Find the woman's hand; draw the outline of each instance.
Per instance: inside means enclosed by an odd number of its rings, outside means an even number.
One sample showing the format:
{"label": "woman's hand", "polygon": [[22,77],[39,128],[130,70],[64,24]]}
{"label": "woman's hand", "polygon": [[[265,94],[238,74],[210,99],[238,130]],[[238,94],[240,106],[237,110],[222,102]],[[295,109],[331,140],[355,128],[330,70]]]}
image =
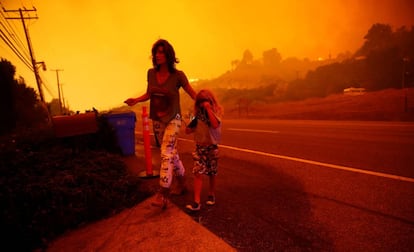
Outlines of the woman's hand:
{"label": "woman's hand", "polygon": [[146,93],[141,96],[136,98],[129,98],[123,102],[130,106],[132,106],[138,103],[139,102],[143,102],[149,99],[149,97],[150,97],[148,93]]}
{"label": "woman's hand", "polygon": [[129,98],[123,102],[125,103],[129,106],[133,106],[134,105],[138,102],[136,98]]}

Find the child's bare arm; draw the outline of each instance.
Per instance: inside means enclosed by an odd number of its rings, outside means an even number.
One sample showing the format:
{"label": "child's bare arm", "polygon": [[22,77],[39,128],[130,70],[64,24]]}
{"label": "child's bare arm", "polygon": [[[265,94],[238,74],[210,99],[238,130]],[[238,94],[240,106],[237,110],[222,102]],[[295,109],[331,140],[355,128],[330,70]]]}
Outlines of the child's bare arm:
{"label": "child's bare arm", "polygon": [[198,119],[194,118],[189,122],[191,123],[188,123],[186,128],[185,130],[186,134],[189,134],[195,131],[195,127],[197,126],[197,120]]}

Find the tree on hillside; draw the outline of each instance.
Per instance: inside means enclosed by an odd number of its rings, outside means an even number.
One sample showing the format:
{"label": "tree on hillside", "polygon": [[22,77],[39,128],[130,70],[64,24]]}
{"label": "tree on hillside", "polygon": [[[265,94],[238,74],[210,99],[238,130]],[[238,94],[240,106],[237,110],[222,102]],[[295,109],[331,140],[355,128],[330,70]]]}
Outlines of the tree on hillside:
{"label": "tree on hillside", "polygon": [[46,104],[44,104],[40,101],[36,92],[33,88],[29,87],[25,84],[24,79],[20,79],[15,87],[15,92],[16,96],[14,101],[16,109],[16,118],[17,126],[22,127],[31,127],[44,122],[48,121],[48,114]]}
{"label": "tree on hillside", "polygon": [[[413,46],[414,42],[414,26],[409,30],[404,26],[393,32],[390,25],[383,24],[374,24],[370,29],[365,37],[365,41],[362,47],[356,52],[356,56],[366,56],[366,75],[370,77],[370,81],[367,82],[366,88],[373,90],[378,90],[386,88],[400,88],[402,80],[403,68],[407,70],[404,74],[411,73],[411,75],[404,76],[410,84],[412,80],[411,76],[414,70],[412,59],[414,59],[414,50]],[[406,62],[405,59],[411,59]]]}
{"label": "tree on hillside", "polygon": [[59,99],[54,98],[56,99],[52,99],[48,104],[48,107],[49,111],[52,116],[59,115],[63,114],[61,112],[61,106],[59,100]]}
{"label": "tree on hillside", "polygon": [[366,56],[372,52],[373,51],[384,50],[382,49],[388,48],[392,46],[392,29],[390,25],[384,24],[379,24],[377,23],[372,26],[364,37],[365,41],[362,47],[356,52],[356,56]]}
{"label": "tree on hillside", "polygon": [[0,62],[0,108],[1,114],[3,118],[0,129],[0,134],[11,132],[16,127],[30,127],[44,122],[48,119],[48,115],[47,111],[38,98],[36,91],[33,88],[26,86],[23,78],[16,80],[14,79],[15,71],[15,67],[8,61],[3,58]]}
{"label": "tree on hillside", "polygon": [[370,80],[364,87],[370,90],[379,90],[389,88],[401,88],[402,64],[402,59],[399,55],[398,48],[395,47],[369,53],[371,54],[366,59],[367,68],[366,75],[369,76]]}
{"label": "tree on hillside", "polygon": [[233,70],[239,65],[240,61],[241,60],[232,60],[231,63],[232,70]]}
{"label": "tree on hillside", "polygon": [[[369,91],[390,88],[401,88],[404,75],[404,87],[414,87],[414,26],[409,29],[402,27],[393,32],[390,25],[382,24],[374,24],[364,37],[365,41],[359,50],[355,53],[347,52],[340,54],[335,59],[323,61],[313,61],[306,59],[301,60],[294,58],[283,59],[275,48],[263,52],[262,59],[254,60],[250,50],[245,50],[240,61],[232,61],[233,69],[215,79],[207,81],[201,85],[212,88],[228,87],[220,91],[224,94],[220,97],[234,97],[225,95],[226,89],[230,93],[245,97],[247,93],[231,91],[232,88],[240,88],[252,93],[255,89],[269,86],[272,90],[273,96],[265,101],[298,100],[314,97],[323,97],[331,94],[342,93],[345,88],[352,87],[358,87],[365,88]],[[257,99],[254,95],[251,99]]]}
{"label": "tree on hillside", "polygon": [[262,56],[263,58],[263,65],[266,67],[275,67],[280,64],[280,63],[282,59],[281,55],[276,48],[272,48],[272,49],[265,51],[264,51]]}
{"label": "tree on hillside", "polygon": [[313,70],[317,68],[317,67],[321,65],[321,63],[316,61],[311,61],[308,59],[299,60],[298,58],[292,57],[288,57],[290,58],[283,59],[280,64],[278,68],[279,74],[282,79],[287,82],[292,82],[290,81],[296,80],[300,78],[304,78],[308,72]]}
{"label": "tree on hillside", "polygon": [[394,35],[395,43],[396,43],[398,47],[402,49],[401,53],[405,56],[413,56],[414,54],[414,26],[411,27],[411,29],[407,29],[405,26],[401,27],[395,31]]}
{"label": "tree on hillside", "polygon": [[319,67],[315,70],[308,73],[303,81],[297,80],[290,83],[286,95],[287,99],[301,99],[311,97],[321,97],[336,93],[341,93],[345,87],[362,87],[368,90],[379,90],[389,88],[401,88],[403,72],[407,87],[412,80],[410,73],[414,72],[412,61],[407,60],[403,61],[403,59],[414,59],[413,49],[414,39],[414,32],[401,27],[395,32],[392,31],[391,26],[383,24],[374,24],[365,36],[365,41],[363,45],[354,55],[354,59],[346,59],[340,62],[333,63]]}
{"label": "tree on hillside", "polygon": [[253,63],[253,55],[250,50],[246,49],[243,54],[242,60],[241,60],[240,64],[245,65],[247,65]]}
{"label": "tree on hillside", "polygon": [[0,135],[10,131],[15,127],[16,121],[15,114],[14,95],[15,97],[14,91],[14,87],[15,83],[14,76],[16,71],[14,66],[11,63],[4,59],[0,59],[0,112],[3,118],[0,127]]}

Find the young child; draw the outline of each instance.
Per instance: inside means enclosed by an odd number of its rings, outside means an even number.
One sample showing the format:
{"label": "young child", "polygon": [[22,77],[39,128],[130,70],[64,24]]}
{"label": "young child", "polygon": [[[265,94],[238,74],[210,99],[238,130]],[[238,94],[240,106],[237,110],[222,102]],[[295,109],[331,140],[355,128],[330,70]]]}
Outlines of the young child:
{"label": "young child", "polygon": [[220,117],[222,114],[222,109],[212,92],[204,89],[197,93],[195,100],[194,112],[195,116],[186,128],[186,134],[194,133],[194,138],[196,145],[195,153],[193,152],[194,165],[193,169],[194,179],[194,201],[192,204],[186,205],[186,208],[192,211],[199,211],[201,206],[200,195],[201,195],[203,174],[209,176],[209,185],[207,205],[215,205],[215,188],[218,162],[218,146],[221,136],[221,122]]}

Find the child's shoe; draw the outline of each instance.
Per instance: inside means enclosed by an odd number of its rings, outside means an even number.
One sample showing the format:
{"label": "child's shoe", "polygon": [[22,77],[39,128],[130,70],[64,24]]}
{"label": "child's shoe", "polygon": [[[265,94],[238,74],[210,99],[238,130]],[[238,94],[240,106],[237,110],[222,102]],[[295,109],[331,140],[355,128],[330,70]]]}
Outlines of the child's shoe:
{"label": "child's shoe", "polygon": [[211,205],[210,206],[215,204],[215,196],[214,195],[210,195],[209,194],[208,199],[206,202],[207,205]]}
{"label": "child's shoe", "polygon": [[186,208],[192,211],[199,211],[201,207],[202,206],[198,203],[196,202],[194,202],[191,204],[186,205]]}

